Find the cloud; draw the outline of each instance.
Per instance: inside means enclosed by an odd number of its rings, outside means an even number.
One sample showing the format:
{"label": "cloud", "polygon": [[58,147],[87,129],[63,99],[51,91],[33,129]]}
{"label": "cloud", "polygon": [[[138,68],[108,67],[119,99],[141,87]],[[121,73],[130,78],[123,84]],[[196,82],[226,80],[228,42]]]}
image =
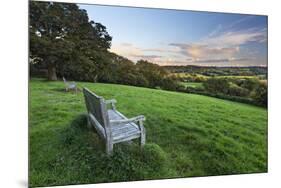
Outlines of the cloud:
{"label": "cloud", "polygon": [[162,56],[158,55],[132,55],[131,58],[136,59],[135,61],[141,60],[140,59],[149,61],[150,62],[156,63],[160,61],[161,61]]}
{"label": "cloud", "polygon": [[133,55],[136,57],[143,59],[149,59],[160,58],[163,56],[153,55]]}
{"label": "cloud", "polygon": [[134,57],[138,55],[143,55],[143,53],[141,49],[137,47],[136,48],[133,44],[129,43],[116,43],[118,44],[113,44],[110,50],[110,51],[115,53],[126,57],[130,59],[132,57]]}
{"label": "cloud", "polygon": [[266,28],[260,29],[255,28],[251,28],[251,29],[242,30],[238,31],[230,31],[224,32],[218,35],[214,36],[210,36],[204,39],[201,42],[209,45],[229,47],[238,46],[245,44],[249,42],[255,42],[259,43],[266,42],[267,40],[267,30]]}
{"label": "cloud", "polygon": [[180,48],[182,54],[195,60],[198,60],[202,58],[212,58],[216,59],[221,58],[228,58],[233,56],[239,51],[239,47],[225,47],[219,48],[221,47],[215,47],[213,48],[207,45],[195,44],[191,44],[175,43],[171,43],[168,45],[175,46],[176,46]]}
{"label": "cloud", "polygon": [[122,46],[125,46],[130,47],[134,45],[130,43],[125,43],[127,42],[119,44]]}
{"label": "cloud", "polygon": [[[219,25],[206,36],[197,41],[186,43],[182,43],[174,42],[166,44],[162,44],[160,47],[152,48],[142,48],[134,44],[125,42],[121,43],[114,43],[110,51],[114,52],[120,55],[124,56],[133,61],[136,62],[140,59],[148,60],[148,61],[162,65],[174,64],[185,65],[183,64],[212,65],[229,65],[242,64],[246,65],[251,63],[264,64],[264,60],[254,60],[252,51],[246,50],[244,45],[250,42],[259,43],[263,43],[267,41],[267,28],[255,28],[233,31],[227,30],[221,25]],[[230,28],[245,21],[251,19],[248,16],[247,18],[239,20],[227,27]]]}
{"label": "cloud", "polygon": [[122,43],[116,43],[111,47],[110,51],[120,55],[124,56],[133,61],[136,62],[141,59],[147,60],[155,63],[160,62],[160,61],[166,59],[164,60],[170,59],[169,56],[172,57],[177,56],[178,58],[180,50],[178,48],[174,48],[170,46],[166,46],[162,48],[141,48],[134,45],[134,44],[124,42]]}
{"label": "cloud", "polygon": [[153,52],[168,53],[177,53],[180,51],[176,48],[169,48],[165,47],[167,48],[151,48],[143,49],[144,52]]}
{"label": "cloud", "polygon": [[209,37],[215,36],[216,34],[222,30],[222,28],[223,28],[221,24],[220,24],[214,29],[216,30],[211,31],[208,36]]}
{"label": "cloud", "polygon": [[242,23],[250,20],[251,19],[256,17],[257,16],[248,15],[244,17],[231,23],[224,28],[227,29],[233,29],[234,27],[235,26],[236,26]]}
{"label": "cloud", "polygon": [[[261,29],[253,28],[245,30],[224,32],[218,35],[218,33],[223,27],[219,26],[205,38],[202,39],[197,42],[191,43],[171,43],[168,45],[176,47],[179,49],[181,54],[185,56],[188,62],[197,63],[218,63],[225,62],[223,63],[240,62],[244,62],[252,60],[251,58],[245,58],[241,57],[241,52],[240,47],[245,44],[249,42],[264,43],[267,39],[267,29]],[[247,19],[243,19],[236,23],[237,24]]]}
{"label": "cloud", "polygon": [[189,62],[196,63],[223,63],[238,62],[248,61],[252,59],[249,58],[227,58],[223,59],[206,59],[196,60],[190,59],[186,60]]}
{"label": "cloud", "polygon": [[141,59],[147,60],[151,62],[156,63],[160,65],[184,65],[188,64],[199,65],[217,65],[221,66],[225,64],[235,63],[239,62],[244,63],[253,59],[236,56],[240,51],[240,47],[211,47],[207,45],[199,44],[176,43],[172,43],[168,44],[168,47],[158,48],[139,48],[132,44],[130,45],[121,43],[113,46],[112,51],[120,55],[124,56],[133,61],[136,62]]}

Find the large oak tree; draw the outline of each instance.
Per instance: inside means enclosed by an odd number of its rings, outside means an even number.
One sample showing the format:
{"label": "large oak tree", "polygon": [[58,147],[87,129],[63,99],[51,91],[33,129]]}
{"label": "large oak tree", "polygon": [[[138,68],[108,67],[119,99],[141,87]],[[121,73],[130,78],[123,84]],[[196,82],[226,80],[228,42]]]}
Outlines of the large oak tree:
{"label": "large oak tree", "polygon": [[[42,2],[38,2],[30,1],[30,55],[31,59],[35,59],[46,67],[48,71],[48,80],[57,80],[57,70],[64,70],[64,66],[70,66],[73,64],[88,64],[92,65],[96,63],[97,54],[101,54],[107,51],[110,47],[112,38],[106,31],[106,27],[99,23],[95,23],[94,21],[89,21],[89,19],[86,11],[79,8],[76,4],[64,3]],[[72,65],[75,67],[79,67],[79,65]]]}

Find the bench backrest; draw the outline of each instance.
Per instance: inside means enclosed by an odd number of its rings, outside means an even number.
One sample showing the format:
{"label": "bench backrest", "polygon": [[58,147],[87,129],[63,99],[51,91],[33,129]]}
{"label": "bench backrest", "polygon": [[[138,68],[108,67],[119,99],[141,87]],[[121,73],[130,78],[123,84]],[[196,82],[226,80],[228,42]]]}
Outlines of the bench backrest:
{"label": "bench backrest", "polygon": [[65,78],[63,76],[63,80],[65,84],[67,82]]}
{"label": "bench backrest", "polygon": [[109,125],[108,113],[107,115],[106,105],[103,98],[97,95],[86,88],[83,88],[83,90],[86,106],[89,114],[90,112],[105,130],[105,134],[107,129]]}

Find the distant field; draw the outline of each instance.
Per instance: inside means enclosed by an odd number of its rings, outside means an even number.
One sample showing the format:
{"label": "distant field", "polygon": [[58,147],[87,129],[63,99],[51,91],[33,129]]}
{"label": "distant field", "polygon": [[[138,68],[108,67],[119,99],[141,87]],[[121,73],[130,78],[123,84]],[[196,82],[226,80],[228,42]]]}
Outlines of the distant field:
{"label": "distant field", "polygon": [[82,91],[77,94],[64,92],[64,83],[59,81],[55,82],[50,82],[39,79],[31,79],[30,84],[29,112],[30,158],[30,186],[43,186],[121,181],[182,177],[267,172],[267,109],[199,95],[164,91],[160,90],[112,84],[78,82],[79,88],[87,87],[94,92],[108,99],[114,98],[118,100],[117,108],[128,117],[143,114],[147,119],[144,124],[147,134],[147,146],[153,145],[155,156],[151,155],[149,149],[144,153],[140,152],[137,142],[130,145],[120,144],[114,148],[115,154],[111,157],[106,157],[103,146],[96,132],[87,130],[85,116],[81,115],[86,112]]}
{"label": "distant field", "polygon": [[232,75],[228,76],[215,76],[217,77],[224,78],[222,77],[227,78],[235,78],[239,79],[248,78],[254,78],[264,80],[266,78],[265,75],[261,75],[251,76],[242,76],[236,75],[234,76]]}
{"label": "distant field", "polygon": [[191,77],[196,76],[205,78],[209,78],[209,76],[206,76],[201,74],[197,74],[183,73],[170,73],[173,75],[184,78],[185,77],[189,77],[193,76]]}
{"label": "distant field", "polygon": [[[257,75],[251,76],[235,75],[218,75],[213,77],[217,77],[224,78],[222,77],[229,78],[235,78],[239,79],[246,78],[256,78],[262,80],[266,80],[266,75]],[[203,74],[198,74],[182,73],[170,73],[173,75],[177,76],[181,78],[190,77],[195,77],[193,76],[201,77],[207,79],[211,77],[212,76],[201,75]]]}
{"label": "distant field", "polygon": [[202,88],[203,87],[203,83],[199,82],[182,82],[180,83],[186,87],[198,88]]}

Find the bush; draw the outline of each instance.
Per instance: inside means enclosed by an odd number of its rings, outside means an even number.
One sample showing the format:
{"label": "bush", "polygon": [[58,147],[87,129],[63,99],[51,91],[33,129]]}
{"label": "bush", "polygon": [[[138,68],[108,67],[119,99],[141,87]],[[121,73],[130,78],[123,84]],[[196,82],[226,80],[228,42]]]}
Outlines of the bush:
{"label": "bush", "polygon": [[185,92],[190,93],[197,93],[204,92],[205,91],[204,87],[186,87]]}
{"label": "bush", "polygon": [[246,78],[242,79],[236,79],[236,82],[239,82],[237,83],[240,87],[248,89],[250,91],[254,90],[255,89],[259,86],[259,80],[255,78]]}
{"label": "bush", "polygon": [[186,87],[183,85],[177,83],[176,86],[176,91],[181,92],[186,92]]}
{"label": "bush", "polygon": [[229,86],[228,91],[228,95],[233,96],[247,97],[249,94],[249,90],[241,87],[233,83],[230,83]]}
{"label": "bush", "polygon": [[203,88],[197,88],[187,87],[184,92],[205,95],[218,98],[239,102],[260,106],[267,107],[267,82],[260,81],[254,78],[241,79],[233,78],[214,78],[209,79],[203,83]]}
{"label": "bush", "polygon": [[143,149],[143,157],[144,161],[147,165],[151,167],[151,169],[156,171],[163,170],[165,167],[167,162],[167,158],[166,154],[159,145],[155,144],[146,144]]}
{"label": "bush", "polygon": [[203,85],[206,90],[207,91],[215,94],[220,93],[227,94],[228,89],[229,87],[229,83],[227,79],[225,78],[211,78],[209,79],[203,83]]}
{"label": "bush", "polygon": [[251,95],[254,100],[260,105],[265,106],[267,107],[268,95],[267,88],[267,84],[264,82],[260,82],[258,86],[256,88]]}
{"label": "bush", "polygon": [[161,83],[160,86],[162,89],[168,90],[175,91],[179,89],[181,89],[180,86],[173,77],[166,77],[164,78],[163,78]]}

